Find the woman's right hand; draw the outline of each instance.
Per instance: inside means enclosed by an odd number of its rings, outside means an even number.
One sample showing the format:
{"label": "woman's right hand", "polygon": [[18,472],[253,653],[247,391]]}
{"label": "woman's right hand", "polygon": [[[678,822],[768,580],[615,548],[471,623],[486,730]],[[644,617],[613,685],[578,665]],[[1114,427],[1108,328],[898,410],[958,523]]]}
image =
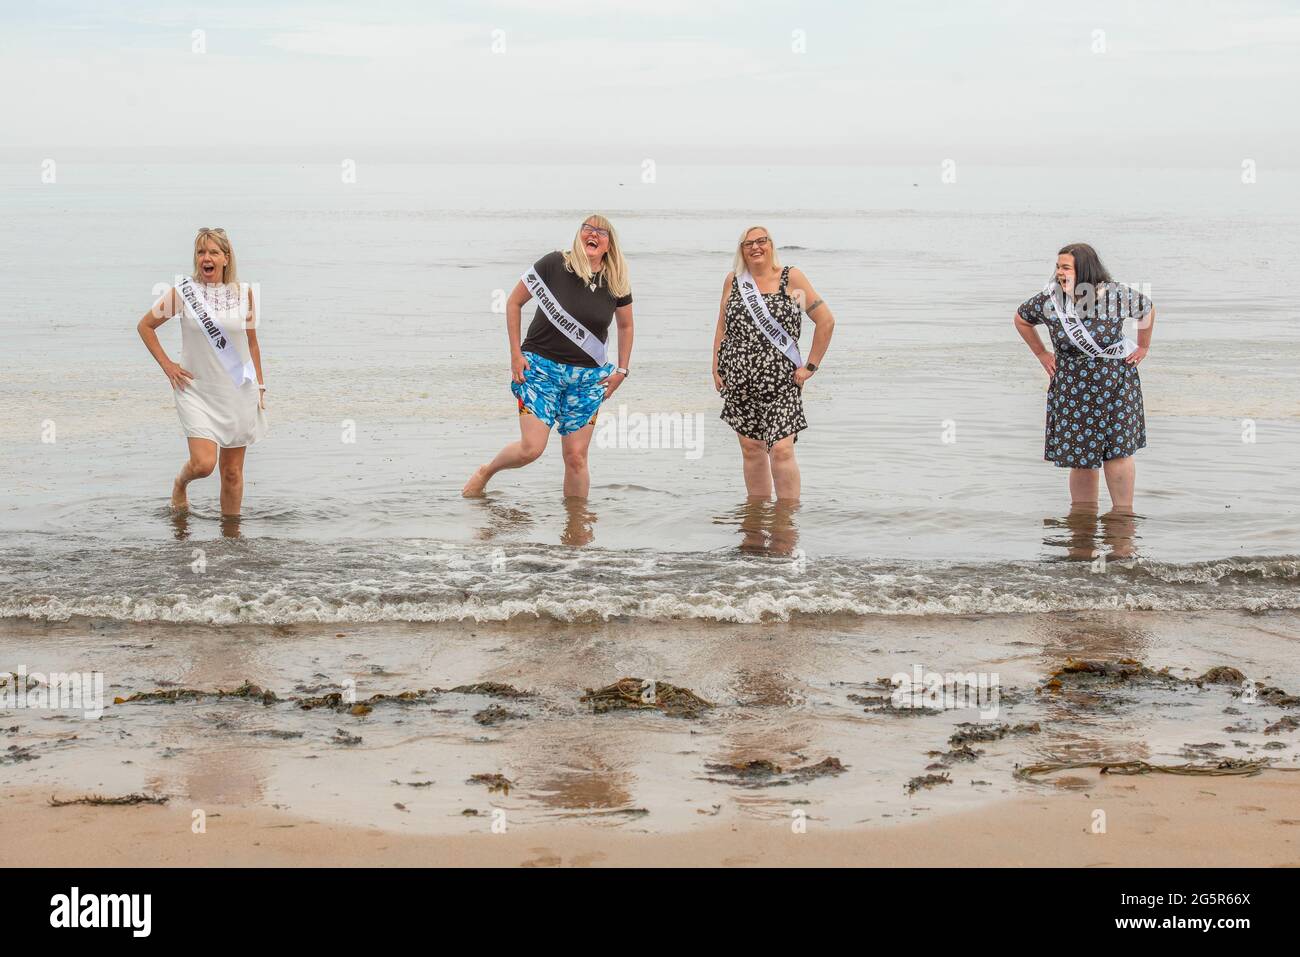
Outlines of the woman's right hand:
{"label": "woman's right hand", "polygon": [[183,392],[188,380],[193,380],[193,374],[179,365],[178,363],[168,360],[162,366],[164,372],[173,388],[173,389]]}
{"label": "woman's right hand", "polygon": [[725,387],[725,384],[720,375],[718,370],[715,367],[712,372],[715,388],[717,392],[721,393]]}
{"label": "woman's right hand", "polygon": [[528,362],[521,352],[512,356],[511,364],[512,374],[512,382],[519,384],[523,384],[525,380],[524,373],[530,367]]}
{"label": "woman's right hand", "polygon": [[1056,358],[1053,352],[1046,350],[1038,356],[1040,363],[1046,371],[1050,378],[1055,376],[1056,370]]}

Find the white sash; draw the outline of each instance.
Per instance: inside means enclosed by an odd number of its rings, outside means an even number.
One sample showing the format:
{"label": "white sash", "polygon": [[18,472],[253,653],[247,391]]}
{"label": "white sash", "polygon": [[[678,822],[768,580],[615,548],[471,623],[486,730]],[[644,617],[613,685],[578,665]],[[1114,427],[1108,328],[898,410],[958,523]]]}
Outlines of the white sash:
{"label": "white sash", "polygon": [[[203,294],[188,276],[179,276],[175,285],[186,313],[195,319],[235,386],[239,388],[250,382],[256,382],[256,373],[250,358],[247,362],[241,358],[233,343],[228,340],[220,324],[212,317]],[[244,294],[241,286],[240,295]]]}
{"label": "white sash", "polygon": [[[1136,351],[1137,345],[1132,339],[1124,337],[1118,342],[1104,348],[1100,346],[1089,332],[1078,314],[1073,297],[1065,294],[1053,278],[1043,290],[1051,304],[1051,313],[1056,317],[1069,341],[1080,351],[1093,358],[1123,360]],[[1107,295],[1116,295],[1111,290],[1107,290]],[[1128,295],[1132,295],[1132,290],[1127,290]]]}
{"label": "white sash", "polygon": [[754,323],[763,335],[798,368],[804,366],[798,347],[798,343],[771,314],[759,289],[757,283],[747,270],[735,278],[742,300]]}
{"label": "white sash", "polygon": [[604,343],[565,310],[534,269],[531,268],[520,278],[552,325],[590,356],[600,367],[607,363],[607,349]]}

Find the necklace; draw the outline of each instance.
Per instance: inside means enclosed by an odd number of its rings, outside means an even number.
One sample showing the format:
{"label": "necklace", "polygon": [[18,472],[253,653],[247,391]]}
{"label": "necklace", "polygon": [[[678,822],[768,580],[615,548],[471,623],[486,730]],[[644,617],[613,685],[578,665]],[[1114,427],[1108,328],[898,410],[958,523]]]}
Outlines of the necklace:
{"label": "necklace", "polygon": [[593,274],[592,280],[587,284],[590,291],[595,292],[599,285],[603,285],[603,269]]}

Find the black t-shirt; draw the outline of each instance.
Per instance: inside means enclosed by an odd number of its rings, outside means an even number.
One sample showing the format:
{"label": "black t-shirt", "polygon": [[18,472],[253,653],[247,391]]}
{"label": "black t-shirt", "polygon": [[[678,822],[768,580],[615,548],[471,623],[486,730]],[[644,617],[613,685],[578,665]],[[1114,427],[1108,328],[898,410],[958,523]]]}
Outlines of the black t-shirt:
{"label": "black t-shirt", "polygon": [[[599,273],[592,277],[598,284],[594,292],[576,274],[566,269],[562,253],[557,251],[545,255],[535,263],[534,269],[564,309],[602,342],[608,343],[608,332],[615,309],[633,303],[631,294],[616,298],[610,292]],[[554,326],[539,307],[536,311],[522,344],[522,351],[531,352],[551,360],[577,366],[596,367],[597,363],[584,351]]]}

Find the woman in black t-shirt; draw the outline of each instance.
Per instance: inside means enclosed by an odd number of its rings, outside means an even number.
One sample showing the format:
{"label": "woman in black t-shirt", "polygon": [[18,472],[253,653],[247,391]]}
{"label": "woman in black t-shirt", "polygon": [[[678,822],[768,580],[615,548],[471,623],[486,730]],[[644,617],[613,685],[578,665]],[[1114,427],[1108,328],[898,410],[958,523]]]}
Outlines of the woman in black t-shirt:
{"label": "woman in black t-shirt", "polygon": [[[513,289],[507,303],[507,328],[511,353],[512,390],[518,402],[520,439],[504,447],[492,461],[478,468],[461,491],[465,497],[483,496],[487,484],[498,471],[521,467],[537,459],[545,449],[552,425],[560,432],[565,466],[564,497],[586,499],[589,488],[587,457],[599,407],[627,377],[633,338],[632,300],[627,268],[612,225],[601,215],[591,215],[582,223],[570,250],[549,253],[534,264]],[[609,363],[606,356],[609,325],[617,320],[619,365]],[[537,299],[538,308],[521,345],[521,309],[531,299]]]}

